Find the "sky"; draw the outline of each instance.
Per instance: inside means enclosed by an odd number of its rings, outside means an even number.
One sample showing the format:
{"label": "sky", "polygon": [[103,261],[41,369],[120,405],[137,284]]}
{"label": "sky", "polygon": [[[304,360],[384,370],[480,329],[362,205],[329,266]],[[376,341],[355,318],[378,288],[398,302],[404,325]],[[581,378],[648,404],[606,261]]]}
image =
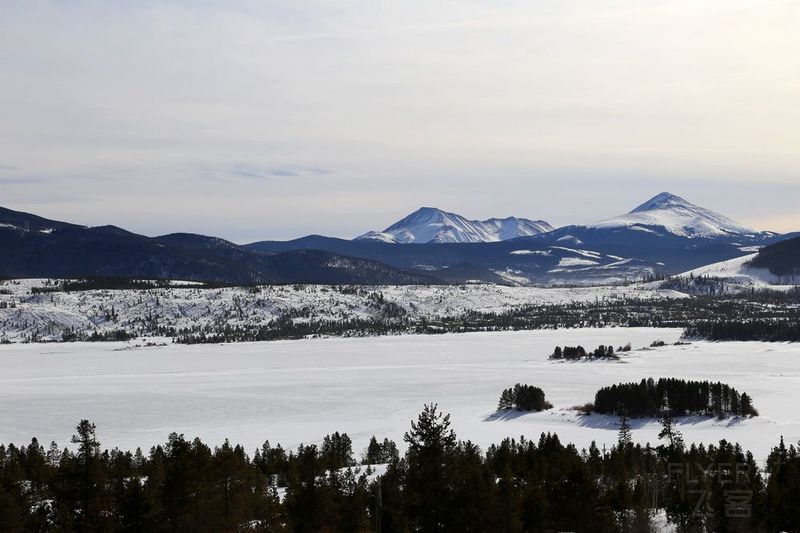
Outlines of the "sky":
{"label": "sky", "polygon": [[762,0],[491,0],[114,0],[2,0],[0,14],[0,206],[87,225],[114,224],[149,236],[184,230],[242,242],[292,238],[312,233],[346,237],[384,228],[420,206],[433,206],[474,218],[511,215],[546,220],[555,226],[596,221],[629,211],[655,194],[666,190],[755,227],[781,232],[800,229],[800,1]]}

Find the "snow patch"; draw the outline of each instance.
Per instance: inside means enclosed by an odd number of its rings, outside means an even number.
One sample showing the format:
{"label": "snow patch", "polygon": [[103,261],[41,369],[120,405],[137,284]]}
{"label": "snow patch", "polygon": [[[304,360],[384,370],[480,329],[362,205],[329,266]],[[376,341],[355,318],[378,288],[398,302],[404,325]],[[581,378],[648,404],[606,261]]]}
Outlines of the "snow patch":
{"label": "snow patch", "polygon": [[550,256],[552,252],[548,250],[526,250],[515,250],[510,252],[511,255],[531,255]]}

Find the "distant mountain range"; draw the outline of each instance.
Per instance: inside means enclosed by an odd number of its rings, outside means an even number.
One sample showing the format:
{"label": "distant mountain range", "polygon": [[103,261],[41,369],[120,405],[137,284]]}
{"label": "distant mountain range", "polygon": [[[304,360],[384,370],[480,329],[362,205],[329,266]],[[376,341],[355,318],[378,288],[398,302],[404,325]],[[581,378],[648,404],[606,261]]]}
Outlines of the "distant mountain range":
{"label": "distant mountain range", "polygon": [[[462,233],[469,229],[464,217],[429,208],[423,208],[376,235],[368,234],[352,241],[314,235],[291,241],[266,241],[249,244],[248,248],[263,251],[283,251],[301,249],[319,249],[350,256],[368,258],[398,267],[426,271],[438,277],[456,266],[460,272],[471,270],[476,281],[489,281],[488,274],[500,277],[510,283],[546,285],[567,284],[617,283],[662,274],[673,274],[754,252],[760,247],[785,238],[779,234],[751,229],[724,216],[693,204],[682,198],[666,192],[657,195],[626,214],[593,224],[567,226],[533,235],[506,239],[494,238],[487,243],[476,233],[469,233],[469,242],[436,242],[436,235],[444,228],[448,238],[457,226]],[[406,244],[394,235],[415,234],[415,239]]]}
{"label": "distant mountain range", "polygon": [[[371,231],[357,237],[353,240],[374,240],[379,242],[408,244],[496,242],[548,233],[556,229],[545,221],[513,217],[493,218],[483,221],[467,219],[460,215],[429,207],[423,207],[380,232]],[[658,234],[668,234],[690,238],[771,238],[778,234],[748,228],[729,218],[691,203],[671,193],[665,192],[654,197],[626,214],[582,227],[597,229],[602,228],[626,228]]]}
{"label": "distant mountain range", "polygon": [[423,207],[380,232],[371,231],[356,238],[356,240],[374,240],[382,242],[407,244],[412,243],[422,244],[431,243],[465,243],[494,242],[535,235],[551,231],[555,228],[546,222],[513,217],[488,219],[483,221],[467,219],[460,215],[429,207]]}
{"label": "distant mountain range", "polygon": [[88,227],[50,220],[0,207],[0,277],[82,277],[97,276],[177,279],[237,284],[258,283],[416,284],[480,282],[547,285],[616,283],[659,274],[673,274],[752,253],[762,247],[790,237],[752,229],[669,193],[662,193],[622,216],[588,225],[575,225],[554,229],[545,222],[512,217],[477,221],[433,208],[422,208],[378,233],[371,232],[350,240],[313,235],[290,241],[263,241],[241,246],[218,238],[184,233],[147,238],[114,226]]}
{"label": "distant mountain range", "polygon": [[34,215],[0,208],[0,276],[15,278],[51,277],[56,278],[113,277],[207,281],[236,284],[269,283],[392,284],[442,283],[440,279],[428,273],[408,271],[367,259],[347,257],[321,250],[293,250],[277,253],[268,253],[252,250],[218,238],[182,233],[151,238],[129,232],[114,226],[88,227],[45,219]]}

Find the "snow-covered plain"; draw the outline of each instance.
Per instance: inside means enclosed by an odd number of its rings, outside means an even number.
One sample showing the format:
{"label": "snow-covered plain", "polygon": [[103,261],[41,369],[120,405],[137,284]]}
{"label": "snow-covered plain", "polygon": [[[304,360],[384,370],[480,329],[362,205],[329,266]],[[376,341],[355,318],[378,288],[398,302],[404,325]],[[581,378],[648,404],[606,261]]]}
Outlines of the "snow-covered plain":
{"label": "snow-covered plain", "polygon": [[[679,339],[681,330],[608,328],[544,331],[381,337],[351,339],[340,338],[218,345],[135,347],[143,341],[124,343],[18,344],[0,346],[0,442],[23,444],[35,435],[41,442],[66,444],[77,422],[84,417],[96,423],[103,446],[131,449],[163,442],[172,430],[219,445],[226,437],[253,450],[265,440],[293,447],[300,443],[315,443],[333,431],[348,432],[358,453],[373,435],[392,438],[400,444],[409,424],[426,402],[437,402],[443,411],[450,413],[457,434],[484,447],[505,437],[537,438],[542,431],[557,432],[563,440],[585,447],[594,439],[600,446],[613,444],[617,437],[617,418],[595,415],[584,417],[568,408],[594,400],[594,392],[602,386],[650,377],[721,380],[753,396],[760,418],[720,420],[696,417],[683,420],[680,428],[688,442],[716,442],[723,438],[739,442],[762,459],[783,434],[789,443],[800,440],[800,344],[699,343],[630,352],[617,362],[554,362],[547,359],[555,345],[580,345],[593,348],[600,344],[647,346],[657,338],[671,344]],[[519,382],[542,386],[555,409],[541,413],[494,416],[500,391]],[[658,428],[656,421],[635,421],[634,439],[656,443]]]}

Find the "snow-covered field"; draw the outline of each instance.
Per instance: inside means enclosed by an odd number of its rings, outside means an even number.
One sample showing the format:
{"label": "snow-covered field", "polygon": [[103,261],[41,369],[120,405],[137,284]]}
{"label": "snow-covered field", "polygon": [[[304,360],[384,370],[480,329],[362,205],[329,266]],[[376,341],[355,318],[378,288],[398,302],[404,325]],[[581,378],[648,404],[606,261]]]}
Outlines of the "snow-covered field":
{"label": "snow-covered field", "polygon": [[155,325],[179,329],[202,325],[227,324],[233,326],[266,324],[284,314],[290,314],[293,320],[381,319],[388,310],[402,309],[409,318],[459,316],[468,311],[502,312],[519,306],[620,300],[626,298],[678,298],[687,296],[678,292],[641,286],[564,288],[509,287],[493,285],[332,287],[322,285],[242,287],[211,289],[187,287],[141,290],[95,290],[33,294],[30,289],[44,285],[48,280],[29,279],[0,282],[0,340],[21,341],[35,333],[43,340],[61,340],[63,332],[71,328],[86,333],[120,330],[149,333]]}
{"label": "snow-covered field", "polygon": [[[450,414],[459,437],[486,446],[507,436],[537,438],[542,431],[553,431],[582,447],[594,440],[601,446],[617,441],[617,418],[598,416],[583,417],[568,408],[592,401],[597,388],[619,382],[662,377],[721,380],[753,396],[761,417],[745,420],[685,419],[680,427],[687,441],[714,442],[724,438],[741,443],[762,459],[783,434],[790,443],[800,439],[800,344],[699,343],[630,352],[618,362],[552,362],[547,359],[555,345],[582,345],[588,348],[601,344],[647,346],[657,338],[671,344],[679,339],[681,330],[608,328],[571,330],[464,334],[456,335],[321,339],[218,345],[134,347],[136,343],[14,344],[0,347],[0,442],[26,443],[34,435],[47,444],[51,439],[66,445],[76,423],[83,417],[95,422],[103,445],[130,449],[165,441],[172,430],[216,444],[227,438],[253,449],[267,439],[285,446],[316,442],[333,431],[348,432],[358,453],[373,434],[399,441],[425,402],[436,402]],[[554,406],[552,411],[493,418],[500,391],[518,382],[541,386]],[[635,440],[657,442],[657,422],[634,423]]]}

